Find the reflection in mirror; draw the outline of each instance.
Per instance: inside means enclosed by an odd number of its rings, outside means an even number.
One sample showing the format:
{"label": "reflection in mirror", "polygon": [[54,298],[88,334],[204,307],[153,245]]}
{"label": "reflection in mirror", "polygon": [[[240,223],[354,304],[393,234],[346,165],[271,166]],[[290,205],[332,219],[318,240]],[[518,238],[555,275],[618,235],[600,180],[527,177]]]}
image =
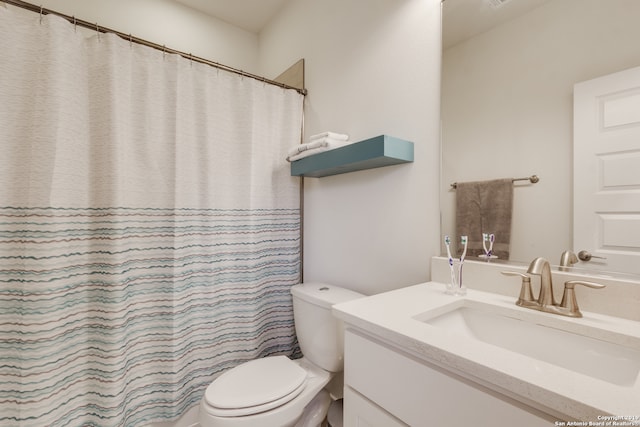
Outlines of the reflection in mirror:
{"label": "reflection in mirror", "polygon": [[[450,187],[450,183],[539,175],[540,183],[515,182],[514,189],[510,261],[527,263],[541,255],[557,265],[564,250],[572,249],[576,252],[584,248],[573,248],[573,87],[576,83],[640,65],[640,24],[640,0],[446,0],[443,5],[442,136],[441,194],[442,234],[455,234],[455,190]],[[580,261],[575,268],[589,268],[589,263]]]}

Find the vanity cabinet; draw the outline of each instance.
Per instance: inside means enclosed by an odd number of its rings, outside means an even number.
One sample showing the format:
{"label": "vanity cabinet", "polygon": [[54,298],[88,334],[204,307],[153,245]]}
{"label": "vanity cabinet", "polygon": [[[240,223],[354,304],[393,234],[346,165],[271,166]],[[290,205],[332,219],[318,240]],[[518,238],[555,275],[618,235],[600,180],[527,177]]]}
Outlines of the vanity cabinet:
{"label": "vanity cabinet", "polygon": [[553,418],[488,388],[429,363],[357,329],[347,328],[345,335],[345,373],[344,425],[348,427],[445,426],[450,427],[465,426],[508,426],[547,427],[553,424]]}

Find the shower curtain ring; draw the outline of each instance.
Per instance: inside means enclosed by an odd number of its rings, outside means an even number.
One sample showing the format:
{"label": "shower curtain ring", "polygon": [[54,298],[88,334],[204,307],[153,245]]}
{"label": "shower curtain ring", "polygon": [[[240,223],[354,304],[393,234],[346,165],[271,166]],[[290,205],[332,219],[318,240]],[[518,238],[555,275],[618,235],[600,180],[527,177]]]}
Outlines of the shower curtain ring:
{"label": "shower curtain ring", "polygon": [[100,38],[100,29],[97,22],[96,23],[96,29],[98,40],[98,41],[102,40]]}
{"label": "shower curtain ring", "polygon": [[43,7],[41,4],[40,9],[40,13],[39,20],[40,24],[42,24],[43,16]]}
{"label": "shower curtain ring", "polygon": [[78,33],[77,32],[77,23],[76,18],[74,15],[73,18],[74,32]]}
{"label": "shower curtain ring", "polygon": [[132,46],[132,36],[130,32],[129,37],[129,43],[131,49]]}
{"label": "shower curtain ring", "polygon": [[163,45],[163,60],[167,59],[166,58],[166,45]]}

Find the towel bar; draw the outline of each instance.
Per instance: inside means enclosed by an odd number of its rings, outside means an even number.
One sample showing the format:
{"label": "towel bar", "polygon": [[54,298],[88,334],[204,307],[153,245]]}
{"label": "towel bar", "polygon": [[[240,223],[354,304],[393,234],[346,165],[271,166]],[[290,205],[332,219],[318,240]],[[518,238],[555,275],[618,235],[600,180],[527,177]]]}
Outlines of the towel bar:
{"label": "towel bar", "polygon": [[[517,178],[513,178],[512,180],[513,182],[517,181],[521,181],[526,180],[530,181],[531,183],[535,183],[539,182],[539,178],[537,175],[533,175],[529,177]],[[456,189],[458,184],[456,183],[458,182],[453,182],[455,183],[450,184],[453,189]]]}

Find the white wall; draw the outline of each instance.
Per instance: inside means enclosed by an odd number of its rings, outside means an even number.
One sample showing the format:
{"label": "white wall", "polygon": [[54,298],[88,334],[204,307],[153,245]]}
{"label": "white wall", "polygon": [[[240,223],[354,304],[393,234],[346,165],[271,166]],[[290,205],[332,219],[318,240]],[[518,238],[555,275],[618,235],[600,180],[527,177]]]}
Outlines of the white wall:
{"label": "white wall", "polygon": [[640,65],[640,0],[552,0],[539,8],[517,19],[448,49],[443,55],[442,117],[443,121],[443,157],[442,184],[443,234],[453,234],[455,229],[455,191],[449,189],[449,183],[508,177],[524,177],[535,173],[541,178],[538,184],[515,189],[511,260],[529,261],[540,255],[558,264],[562,250],[572,248],[573,85],[581,81]]}
{"label": "white wall", "polygon": [[385,134],[415,142],[415,163],[321,178],[305,178],[304,209],[304,281],[324,281],[370,294],[429,280],[430,257],[439,251],[439,208],[438,197],[439,161],[440,0],[293,0],[260,35],[260,65],[263,74],[271,78],[301,57],[306,59],[306,85],[309,92],[305,106],[305,136],[328,130],[347,133],[356,141]]}
{"label": "white wall", "polygon": [[118,31],[138,37],[180,51],[217,62],[252,73],[257,73],[258,45],[258,36],[217,19],[203,14],[174,1],[167,0],[40,0],[31,4],[41,5],[46,8]]}

